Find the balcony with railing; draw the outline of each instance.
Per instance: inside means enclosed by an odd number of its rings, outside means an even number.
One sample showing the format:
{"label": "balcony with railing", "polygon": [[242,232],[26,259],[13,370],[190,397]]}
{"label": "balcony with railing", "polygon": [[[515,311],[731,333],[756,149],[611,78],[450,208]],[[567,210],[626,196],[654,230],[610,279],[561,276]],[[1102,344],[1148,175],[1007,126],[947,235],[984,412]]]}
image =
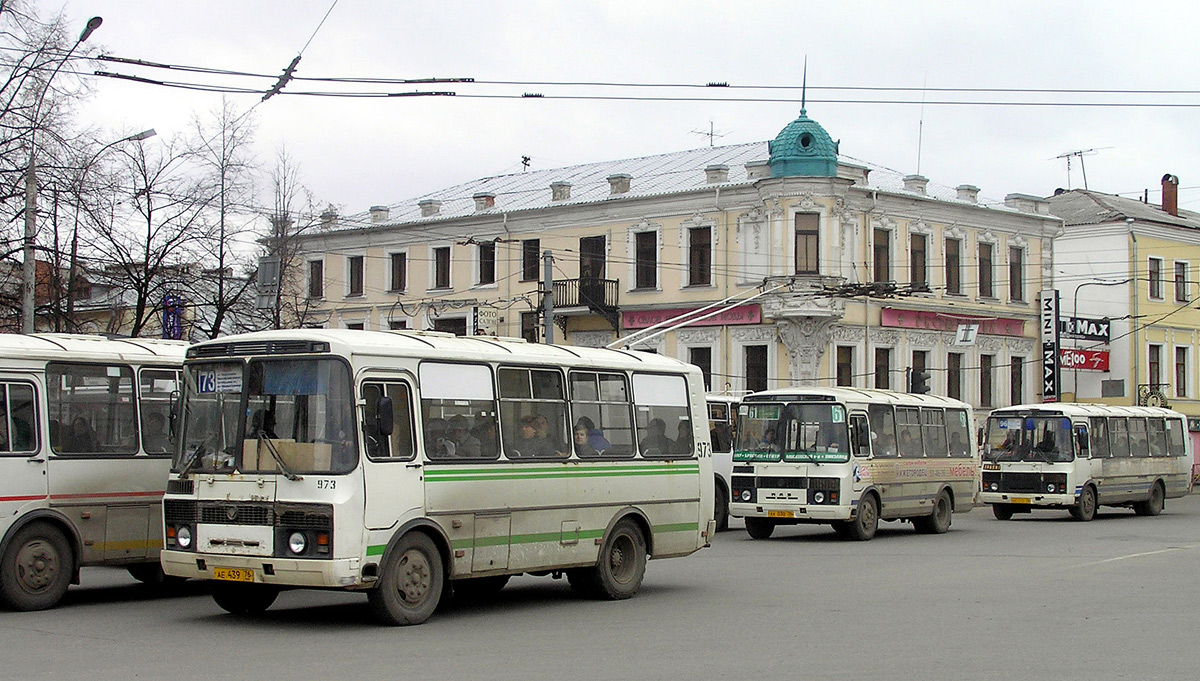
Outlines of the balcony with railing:
{"label": "balcony with railing", "polygon": [[553,283],[553,303],[556,311],[565,314],[572,308],[584,308],[605,318],[615,329],[619,328],[618,304],[619,296],[619,280],[588,278],[556,280]]}

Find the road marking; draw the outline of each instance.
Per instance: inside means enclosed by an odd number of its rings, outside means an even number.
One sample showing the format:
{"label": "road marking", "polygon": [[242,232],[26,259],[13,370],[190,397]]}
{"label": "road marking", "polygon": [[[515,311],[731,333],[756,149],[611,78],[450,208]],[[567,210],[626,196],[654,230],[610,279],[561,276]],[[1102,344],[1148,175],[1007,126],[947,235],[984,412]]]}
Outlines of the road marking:
{"label": "road marking", "polygon": [[1174,547],[1152,551],[1130,554],[1076,565],[1066,569],[1073,570],[1101,565],[1114,562],[1137,558],[1152,556],[1176,551],[1200,548],[1200,544],[1194,544],[1190,545]]}

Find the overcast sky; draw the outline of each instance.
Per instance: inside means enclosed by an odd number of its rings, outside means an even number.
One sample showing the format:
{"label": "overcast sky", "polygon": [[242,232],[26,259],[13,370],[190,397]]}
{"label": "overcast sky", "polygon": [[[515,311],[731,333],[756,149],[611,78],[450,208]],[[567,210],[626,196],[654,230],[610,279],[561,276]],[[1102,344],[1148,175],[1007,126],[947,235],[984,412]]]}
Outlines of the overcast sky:
{"label": "overcast sky", "polygon": [[[160,0],[68,0],[64,5],[41,1],[44,15],[64,6],[76,31],[94,14],[105,20],[87,44],[115,56],[172,64],[276,75],[303,50],[296,76],[378,78],[470,77],[480,81],[531,81],[799,86],[808,55],[808,115],[822,124],[846,155],[908,173],[919,172],[942,185],[975,184],[992,200],[1013,192],[1046,195],[1069,184],[1064,152],[1098,149],[1083,157],[1089,189],[1115,193],[1149,192],[1155,204],[1164,172],[1180,176],[1180,207],[1200,211],[1200,108],[943,105],[936,100],[1148,102],[1200,105],[1200,94],[946,93],[934,88],[987,88],[1199,91],[1198,3],[1063,2],[937,2],[571,1],[347,0],[329,0],[164,2]],[[461,95],[543,93],[547,99],[446,97],[326,98],[281,94],[255,107],[257,156],[267,168],[280,144],[299,162],[304,183],[320,201],[354,214],[376,204],[393,204],[475,178],[519,172],[523,155],[538,169],[707,147],[708,139],[692,131],[716,128],[718,145],[770,140],[799,113],[799,102],[557,100],[552,95],[799,99],[799,90],[569,87],[531,84],[338,85],[293,80],[284,93],[335,89],[373,92],[453,91]],[[79,108],[83,119],[119,134],[153,127],[163,136],[185,132],[193,115],[218,108],[221,95],[93,77],[94,95]],[[267,89],[271,80],[199,75],[106,62],[107,71],[159,79]],[[239,111],[252,107],[262,95],[229,95]],[[833,103],[830,99],[908,100],[906,104]],[[917,88],[913,91],[836,91],[829,87]],[[1071,165],[1070,186],[1083,186],[1077,157]]]}

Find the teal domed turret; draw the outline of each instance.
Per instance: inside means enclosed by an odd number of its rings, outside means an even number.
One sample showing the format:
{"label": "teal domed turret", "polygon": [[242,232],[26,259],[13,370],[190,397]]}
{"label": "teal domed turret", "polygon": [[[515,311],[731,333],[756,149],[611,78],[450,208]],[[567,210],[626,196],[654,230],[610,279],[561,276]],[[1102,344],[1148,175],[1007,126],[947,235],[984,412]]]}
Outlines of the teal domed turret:
{"label": "teal domed turret", "polygon": [[806,116],[805,110],[801,109],[800,116],[785,127],[769,145],[769,160],[770,174],[771,178],[788,177],[837,177],[838,143],[833,141],[821,125]]}

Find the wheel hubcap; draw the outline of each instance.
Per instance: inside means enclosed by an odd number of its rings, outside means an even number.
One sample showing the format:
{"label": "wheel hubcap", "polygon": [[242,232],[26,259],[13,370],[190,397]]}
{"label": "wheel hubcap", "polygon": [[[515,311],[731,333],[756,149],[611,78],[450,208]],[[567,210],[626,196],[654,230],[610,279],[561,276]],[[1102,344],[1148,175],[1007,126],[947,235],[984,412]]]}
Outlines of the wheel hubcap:
{"label": "wheel hubcap", "polygon": [[410,604],[420,603],[429,591],[432,581],[432,572],[430,564],[426,557],[420,551],[410,550],[403,555],[400,562],[399,569],[398,590],[404,601]]}
{"label": "wheel hubcap", "polygon": [[30,542],[23,546],[18,553],[16,563],[18,580],[22,587],[29,591],[35,592],[44,590],[54,582],[60,570],[60,560],[58,554],[53,545],[44,540],[39,539]]}
{"label": "wheel hubcap", "polygon": [[632,574],[634,563],[632,559],[634,548],[632,540],[628,537],[622,536],[616,540],[610,554],[609,563],[611,573],[616,580],[622,582],[628,581]]}

